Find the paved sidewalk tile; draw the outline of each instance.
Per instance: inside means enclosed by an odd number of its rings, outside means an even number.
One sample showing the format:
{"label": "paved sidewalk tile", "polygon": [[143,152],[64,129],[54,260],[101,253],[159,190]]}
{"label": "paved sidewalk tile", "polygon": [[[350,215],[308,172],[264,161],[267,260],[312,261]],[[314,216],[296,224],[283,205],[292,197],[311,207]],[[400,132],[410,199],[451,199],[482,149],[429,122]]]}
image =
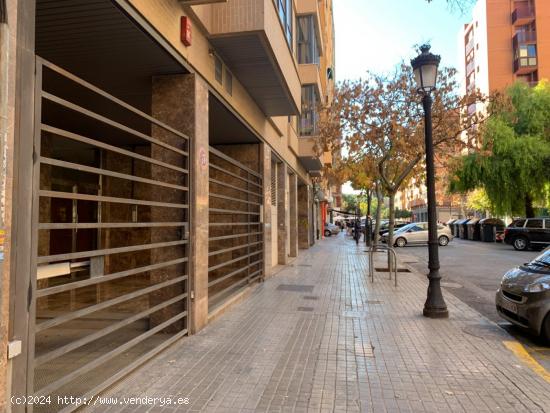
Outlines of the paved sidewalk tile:
{"label": "paved sidewalk tile", "polygon": [[[327,239],[301,254],[292,264],[256,288],[249,298],[195,335],[184,339],[107,391],[103,397],[189,397],[189,404],[180,406],[147,406],[125,405],[87,409],[87,411],[132,412],[172,412],[176,411],[239,412],[550,412],[550,385],[520,362],[502,343],[513,338],[453,296],[445,295],[451,317],[447,320],[429,320],[421,315],[426,293],[426,281],[416,273],[399,273],[399,285],[396,289],[386,273],[377,273],[373,284],[368,279],[368,262],[363,246],[358,247],[342,236]],[[384,257],[376,256],[381,265]]]}

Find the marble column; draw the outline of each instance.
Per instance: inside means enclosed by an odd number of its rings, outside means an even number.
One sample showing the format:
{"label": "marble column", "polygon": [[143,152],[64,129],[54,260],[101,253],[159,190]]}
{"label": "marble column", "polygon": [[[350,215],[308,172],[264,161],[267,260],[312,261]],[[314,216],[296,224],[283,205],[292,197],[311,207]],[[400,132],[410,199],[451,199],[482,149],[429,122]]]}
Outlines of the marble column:
{"label": "marble column", "polygon": [[310,191],[308,185],[299,185],[298,188],[298,247],[301,249],[306,249],[310,247],[311,243],[310,237],[311,231],[311,206]]}
{"label": "marble column", "polygon": [[[186,134],[190,138],[189,145],[189,216],[190,220],[188,252],[189,256],[188,271],[189,276],[188,291],[190,295],[189,304],[188,329],[192,334],[198,332],[207,324],[208,316],[208,228],[209,216],[208,212],[209,184],[209,168],[208,87],[204,80],[194,74],[182,75],[159,76],[153,79],[153,101],[154,113],[156,117]],[[164,237],[160,232],[157,237]]]}
{"label": "marble column", "polygon": [[298,182],[296,174],[289,174],[289,212],[290,216],[289,223],[289,228],[288,228],[290,240],[290,244],[289,257],[297,257],[298,253]]}
{"label": "marble column", "polygon": [[277,217],[278,229],[277,233],[278,251],[278,264],[285,265],[288,263],[288,256],[289,254],[287,240],[288,235],[287,218],[288,210],[287,212],[288,196],[288,170],[287,166],[284,162],[278,164],[277,173]]}
{"label": "marble column", "polygon": [[264,264],[263,269],[265,278],[271,276],[272,266],[272,242],[278,242],[272,239],[272,221],[271,210],[272,206],[271,201],[271,182],[272,152],[270,147],[263,142],[260,147],[261,171],[263,179],[263,216],[262,216],[264,232],[263,237],[263,252]]}

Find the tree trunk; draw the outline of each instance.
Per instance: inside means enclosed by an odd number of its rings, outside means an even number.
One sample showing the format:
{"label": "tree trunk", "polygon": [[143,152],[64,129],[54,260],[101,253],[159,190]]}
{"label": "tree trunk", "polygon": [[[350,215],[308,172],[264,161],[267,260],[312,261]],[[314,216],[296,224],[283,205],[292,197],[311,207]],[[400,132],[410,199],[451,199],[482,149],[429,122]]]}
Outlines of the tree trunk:
{"label": "tree trunk", "polygon": [[525,197],[525,210],[526,218],[531,218],[535,217],[535,212],[533,206],[533,201],[531,196],[529,195],[531,194],[526,194]]}
{"label": "tree trunk", "polygon": [[367,210],[365,224],[365,241],[366,245],[370,247],[372,244],[371,230],[372,230],[371,226],[369,225],[369,221],[372,221],[371,214],[372,193],[372,189],[368,189],[370,190],[367,190]]}
{"label": "tree trunk", "polygon": [[[388,247],[391,248],[393,247],[393,238],[395,222],[395,191],[393,191],[388,193],[389,199],[389,224],[387,242]],[[391,274],[393,267],[392,258],[388,250],[388,270]]]}
{"label": "tree trunk", "polygon": [[382,192],[380,188],[380,186],[377,182],[375,189],[377,199],[376,218],[376,219],[373,237],[374,236],[373,242],[374,241],[373,245],[376,247],[378,243],[378,238],[379,234],[378,234],[380,227],[380,223],[382,212],[383,197]]}
{"label": "tree trunk", "polygon": [[389,215],[388,240],[388,246],[391,247],[393,246],[393,239],[395,223],[395,192],[390,192],[388,193],[389,199]]}

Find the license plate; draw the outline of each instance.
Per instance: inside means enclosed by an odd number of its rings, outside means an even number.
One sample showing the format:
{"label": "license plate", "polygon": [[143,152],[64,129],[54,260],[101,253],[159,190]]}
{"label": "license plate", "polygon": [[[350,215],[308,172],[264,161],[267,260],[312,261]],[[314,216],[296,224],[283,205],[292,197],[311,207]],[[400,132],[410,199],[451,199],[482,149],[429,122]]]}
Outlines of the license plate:
{"label": "license plate", "polygon": [[505,299],[502,299],[500,304],[502,308],[511,312],[515,314],[517,314],[518,311],[517,306],[516,304],[509,301]]}

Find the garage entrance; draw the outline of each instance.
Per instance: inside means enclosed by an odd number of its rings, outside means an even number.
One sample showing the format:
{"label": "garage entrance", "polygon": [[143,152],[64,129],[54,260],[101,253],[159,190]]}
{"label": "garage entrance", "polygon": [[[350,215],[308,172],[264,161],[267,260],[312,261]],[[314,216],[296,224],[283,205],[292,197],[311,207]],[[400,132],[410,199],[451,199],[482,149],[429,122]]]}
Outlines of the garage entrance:
{"label": "garage entrance", "polygon": [[[36,117],[34,145],[33,232],[33,269],[29,351],[34,373],[28,376],[28,392],[38,396],[59,395],[89,396],[95,394],[147,359],[187,333],[189,200],[188,137],[151,116],[45,60],[36,58]],[[58,411],[66,406],[53,404],[49,406],[36,406],[35,411]]]}
{"label": "garage entrance", "polygon": [[[225,148],[216,149],[210,146],[209,242],[209,278],[208,289],[209,311],[211,312],[244,288],[263,277],[263,224],[262,220],[263,208],[263,181],[259,172],[248,167],[222,152]],[[253,163],[259,164],[259,145],[247,145],[239,147],[231,146],[231,152],[240,151],[247,154]]]}

